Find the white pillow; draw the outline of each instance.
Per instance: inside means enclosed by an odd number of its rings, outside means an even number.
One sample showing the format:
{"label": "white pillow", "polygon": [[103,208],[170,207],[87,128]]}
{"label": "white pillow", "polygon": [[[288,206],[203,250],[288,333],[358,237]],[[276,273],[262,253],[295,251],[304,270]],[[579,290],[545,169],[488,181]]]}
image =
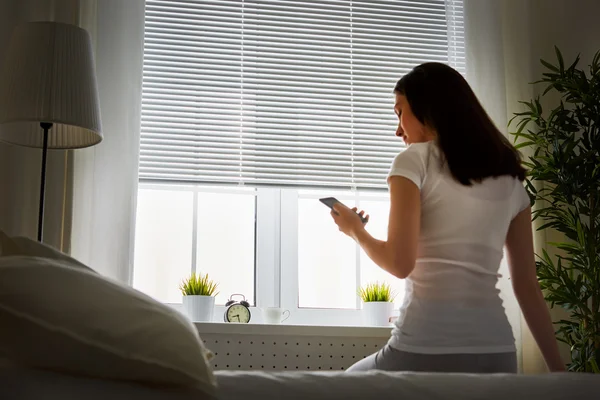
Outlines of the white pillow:
{"label": "white pillow", "polygon": [[20,250],[19,246],[9,237],[2,231],[0,229],[0,256],[10,255],[18,253]]}
{"label": "white pillow", "polygon": [[131,288],[101,276],[86,268],[75,268],[69,260],[27,256],[1,256],[0,261],[0,355],[19,365],[103,379],[129,381],[167,387],[197,388],[208,397],[214,397],[216,382],[208,362],[211,354],[204,346],[193,324],[180,313]]}
{"label": "white pillow", "polygon": [[93,272],[94,270],[73,258],[70,257],[50,246],[30,239],[26,237],[10,237],[0,230],[0,256],[23,255],[41,257],[61,260],[64,261],[72,266],[82,268]]}

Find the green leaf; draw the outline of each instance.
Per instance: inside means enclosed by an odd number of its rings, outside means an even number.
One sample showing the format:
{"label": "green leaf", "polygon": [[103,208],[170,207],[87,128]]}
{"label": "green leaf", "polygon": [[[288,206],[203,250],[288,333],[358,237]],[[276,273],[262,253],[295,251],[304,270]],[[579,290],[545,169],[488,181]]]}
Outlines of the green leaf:
{"label": "green leaf", "polygon": [[537,190],[530,180],[527,180],[525,183],[526,188],[528,192],[529,193],[535,195],[539,192]]}
{"label": "green leaf", "polygon": [[590,67],[590,71],[592,76],[596,74],[599,70],[600,72],[600,50],[597,52],[596,52],[594,56]]}
{"label": "green leaf", "polygon": [[219,284],[209,278],[208,274],[193,274],[187,278],[182,281],[179,288],[183,296],[195,295],[210,296],[215,296],[219,293],[216,290]]}
{"label": "green leaf", "polygon": [[521,149],[521,148],[534,146],[536,143],[537,142],[529,141],[525,141],[527,142],[522,142],[515,145],[514,147],[517,149]]}
{"label": "green leaf", "polygon": [[374,282],[376,283],[370,283],[360,288],[358,292],[359,297],[361,298],[363,302],[393,302],[396,296],[396,295],[392,290],[390,284],[384,283]]}
{"label": "green leaf", "polygon": [[562,250],[574,252],[580,252],[582,248],[578,245],[561,242],[549,242],[547,243],[551,245]]}
{"label": "green leaf", "polygon": [[597,360],[596,361],[595,357],[591,356],[589,360],[589,362],[592,368],[592,372],[597,373],[595,374],[600,374],[600,369]]}
{"label": "green leaf", "polygon": [[545,89],[542,94],[544,96],[553,89],[556,87],[553,85],[548,85]]}
{"label": "green leaf", "polygon": [[555,51],[559,65],[559,70],[562,74],[564,71],[564,61],[561,53],[557,46],[555,46]]}
{"label": "green leaf", "polygon": [[569,66],[568,70],[574,71],[576,67],[580,60],[580,54],[578,54],[575,59],[573,63]]}
{"label": "green leaf", "polygon": [[579,243],[585,247],[586,239],[583,228],[581,224],[581,222],[578,218],[576,227]]}
{"label": "green leaf", "polygon": [[543,112],[541,103],[538,96],[538,98],[535,99],[535,106],[537,115],[539,115],[541,116]]}

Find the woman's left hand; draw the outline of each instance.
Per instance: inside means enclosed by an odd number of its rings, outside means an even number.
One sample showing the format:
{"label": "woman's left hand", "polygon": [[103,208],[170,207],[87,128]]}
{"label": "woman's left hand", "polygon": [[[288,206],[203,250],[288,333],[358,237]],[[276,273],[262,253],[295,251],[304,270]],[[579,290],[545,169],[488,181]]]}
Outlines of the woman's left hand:
{"label": "woman's left hand", "polygon": [[331,215],[338,227],[340,231],[351,237],[355,237],[357,232],[363,229],[366,222],[364,224],[359,216],[364,216],[368,221],[369,217],[362,209],[357,215],[357,207],[351,208],[338,203],[333,206],[334,211],[331,211]]}

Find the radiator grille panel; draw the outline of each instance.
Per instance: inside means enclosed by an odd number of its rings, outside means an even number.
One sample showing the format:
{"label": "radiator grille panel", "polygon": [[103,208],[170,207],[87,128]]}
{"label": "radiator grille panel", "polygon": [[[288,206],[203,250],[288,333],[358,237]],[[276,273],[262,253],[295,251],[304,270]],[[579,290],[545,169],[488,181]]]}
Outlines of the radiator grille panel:
{"label": "radiator grille panel", "polygon": [[253,335],[234,333],[225,334],[221,333],[200,333],[205,344],[215,355],[211,362],[214,370],[266,370],[271,371],[308,370],[344,370],[361,359],[379,350],[388,341],[387,337],[318,336],[294,335]]}

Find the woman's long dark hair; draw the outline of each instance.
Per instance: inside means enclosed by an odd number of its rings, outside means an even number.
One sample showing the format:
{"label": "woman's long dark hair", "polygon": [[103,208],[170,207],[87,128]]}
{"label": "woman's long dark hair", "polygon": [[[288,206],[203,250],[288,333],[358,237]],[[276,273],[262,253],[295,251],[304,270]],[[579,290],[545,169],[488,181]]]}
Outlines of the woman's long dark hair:
{"label": "woman's long dark hair", "polygon": [[440,63],[425,63],[416,67],[397,82],[394,91],[405,96],[416,118],[423,124],[432,128],[437,134],[437,141],[453,177],[463,185],[470,185],[474,182],[479,182],[486,178],[507,175],[516,177],[522,181],[525,179],[525,170],[522,166],[519,153],[496,127],[461,74],[447,65]]}

